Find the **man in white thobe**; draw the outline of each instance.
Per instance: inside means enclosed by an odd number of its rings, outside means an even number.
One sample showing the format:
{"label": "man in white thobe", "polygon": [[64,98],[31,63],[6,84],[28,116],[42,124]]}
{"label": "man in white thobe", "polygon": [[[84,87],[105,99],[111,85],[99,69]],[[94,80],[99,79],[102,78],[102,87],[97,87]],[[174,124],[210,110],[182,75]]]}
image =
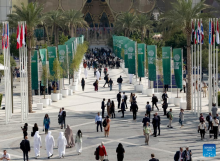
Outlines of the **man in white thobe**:
{"label": "man in white thobe", "polygon": [[59,156],[60,158],[63,157],[64,158],[66,146],[67,145],[67,141],[65,137],[63,132],[60,132],[57,143]]}
{"label": "man in white thobe", "polygon": [[98,81],[100,77],[100,73],[97,69],[96,74],[97,79]]}
{"label": "man in white thobe", "polygon": [[87,79],[87,69],[85,67],[84,70],[85,79]]}
{"label": "man in white thobe", "polygon": [[42,147],[41,136],[39,135],[39,131],[36,131],[34,137],[34,150],[36,158],[40,156],[40,148]]}
{"label": "man in white thobe", "polygon": [[45,138],[45,145],[48,157],[48,159],[53,156],[53,148],[55,145],[54,137],[51,135],[51,131],[50,130]]}
{"label": "man in white thobe", "polygon": [[132,84],[133,74],[129,74],[129,83]]}

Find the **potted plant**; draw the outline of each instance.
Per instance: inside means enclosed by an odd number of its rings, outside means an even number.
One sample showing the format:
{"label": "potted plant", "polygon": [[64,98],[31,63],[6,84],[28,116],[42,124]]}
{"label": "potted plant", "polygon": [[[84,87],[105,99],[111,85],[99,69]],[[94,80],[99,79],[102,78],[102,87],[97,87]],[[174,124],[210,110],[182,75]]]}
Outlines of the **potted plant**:
{"label": "potted plant", "polygon": [[61,93],[63,97],[67,97],[69,93],[69,90],[65,88],[64,81],[64,79],[68,77],[68,66],[67,57],[65,57],[64,61],[61,66],[62,66],[62,69],[63,73],[62,71],[63,81],[63,90],[62,88]]}
{"label": "potted plant", "polygon": [[51,75],[51,79],[54,81],[53,89],[53,93],[51,93],[51,97],[52,101],[57,102],[59,100],[60,96],[60,95],[61,94],[57,93],[57,83],[60,79],[63,71],[60,65],[60,61],[59,63],[58,58],[56,58],[53,63],[53,69],[54,73],[52,77]]}
{"label": "potted plant", "polygon": [[44,86],[44,91],[43,95],[44,93],[44,98],[41,99],[40,102],[43,103],[43,107],[46,108],[49,104],[49,98],[46,98],[45,96],[46,90],[46,86],[49,76],[49,71],[47,67],[45,66],[47,65],[43,66],[42,70],[41,81],[41,82]]}

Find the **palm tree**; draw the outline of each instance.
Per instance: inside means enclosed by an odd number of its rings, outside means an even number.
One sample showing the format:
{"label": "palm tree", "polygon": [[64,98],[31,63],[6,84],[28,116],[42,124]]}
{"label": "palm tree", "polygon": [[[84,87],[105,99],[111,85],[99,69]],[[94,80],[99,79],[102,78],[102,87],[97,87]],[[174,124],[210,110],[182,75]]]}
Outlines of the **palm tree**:
{"label": "palm tree", "polygon": [[136,24],[137,23],[136,25],[138,29],[141,34],[141,40],[143,43],[143,40],[146,34],[147,30],[149,30],[147,31],[151,30],[153,22],[152,21],[147,15],[143,14],[138,14],[137,16],[137,20]]}
{"label": "palm tree", "polygon": [[161,18],[163,26],[168,28],[169,31],[165,31],[171,33],[173,32],[182,30],[185,34],[187,39],[187,64],[188,74],[188,78],[187,95],[186,93],[187,99],[187,110],[191,110],[191,97],[192,99],[191,90],[191,78],[192,76],[190,71],[192,67],[191,60],[191,35],[192,29],[191,24],[191,20],[197,18],[201,17],[203,13],[201,13],[201,11],[207,8],[208,8],[208,6],[204,4],[205,0],[201,0],[201,2],[193,6],[192,1],[193,0],[176,0],[176,2],[172,3],[171,4],[172,9],[163,14]]}
{"label": "palm tree", "polygon": [[77,36],[76,35],[76,31],[77,27],[88,27],[88,23],[85,21],[83,16],[85,15],[80,11],[78,11],[71,9],[73,10],[68,10],[64,12],[64,17],[65,23],[66,21],[69,28],[71,37]]}
{"label": "palm tree", "polygon": [[32,112],[32,94],[31,75],[31,59],[32,41],[34,33],[34,28],[41,22],[44,17],[40,17],[41,14],[43,10],[43,6],[36,3],[30,3],[26,6],[22,3],[21,7],[19,7],[15,5],[14,7],[15,11],[11,14],[8,15],[9,23],[12,23],[17,24],[18,21],[26,21],[27,29],[27,41],[28,59],[27,65],[28,73],[28,96],[29,112]]}
{"label": "palm tree", "polygon": [[118,31],[122,31],[124,32],[124,36],[127,37],[129,37],[132,31],[133,31],[137,28],[135,26],[137,21],[137,17],[135,13],[126,12],[122,14],[117,17],[115,24],[115,29]]}

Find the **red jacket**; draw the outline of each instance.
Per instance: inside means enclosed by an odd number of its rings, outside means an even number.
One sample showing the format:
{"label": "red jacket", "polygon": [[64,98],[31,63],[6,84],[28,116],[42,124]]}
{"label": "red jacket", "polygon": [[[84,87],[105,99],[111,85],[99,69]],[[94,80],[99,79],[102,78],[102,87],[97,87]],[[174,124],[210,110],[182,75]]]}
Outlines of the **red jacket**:
{"label": "red jacket", "polygon": [[104,144],[101,148],[101,146],[99,146],[99,156],[105,156],[103,155],[107,156],[106,150]]}

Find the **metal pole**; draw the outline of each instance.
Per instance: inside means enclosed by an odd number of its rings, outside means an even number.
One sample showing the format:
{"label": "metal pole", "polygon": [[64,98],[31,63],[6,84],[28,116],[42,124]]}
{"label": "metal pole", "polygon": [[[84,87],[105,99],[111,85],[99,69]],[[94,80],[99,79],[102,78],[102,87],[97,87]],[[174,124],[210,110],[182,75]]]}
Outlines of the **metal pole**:
{"label": "metal pole", "polygon": [[170,70],[171,74],[170,77],[171,81],[170,79],[171,83],[171,99],[172,97],[172,46],[170,49]]}
{"label": "metal pole", "polygon": [[[191,91],[191,95],[193,96],[193,84],[194,80],[193,75],[193,45],[191,45],[191,50],[192,60],[191,58],[192,65],[191,74],[192,72],[192,77],[191,80],[192,78],[191,84],[191,88],[192,86]],[[193,98],[192,98],[191,102],[193,111],[195,114],[195,111],[193,102]],[[189,79],[189,78],[188,77],[188,79]]]}
{"label": "metal pole", "polygon": [[[194,96],[193,94],[194,100],[194,113],[195,115],[197,110],[196,107],[196,45],[194,42],[194,68],[193,66],[194,70],[194,76],[193,74],[194,80]],[[196,19],[195,21],[195,26],[196,24]],[[194,31],[195,33],[196,35],[196,30]]]}
{"label": "metal pole", "polygon": [[[197,65],[196,69],[197,67],[197,72],[196,76],[197,84],[196,83],[197,87],[196,93],[197,97],[197,117],[199,117],[199,53],[200,55],[199,49],[200,45],[199,44],[199,37],[198,36],[200,35],[197,35]],[[196,30],[199,30],[199,19],[197,20],[198,24],[198,29]]]}
{"label": "metal pole", "polygon": [[[202,37],[200,37],[200,111],[199,109],[200,112],[198,113],[202,113],[202,96],[201,92],[202,88]],[[200,24],[202,24],[202,19],[200,19]]]}

